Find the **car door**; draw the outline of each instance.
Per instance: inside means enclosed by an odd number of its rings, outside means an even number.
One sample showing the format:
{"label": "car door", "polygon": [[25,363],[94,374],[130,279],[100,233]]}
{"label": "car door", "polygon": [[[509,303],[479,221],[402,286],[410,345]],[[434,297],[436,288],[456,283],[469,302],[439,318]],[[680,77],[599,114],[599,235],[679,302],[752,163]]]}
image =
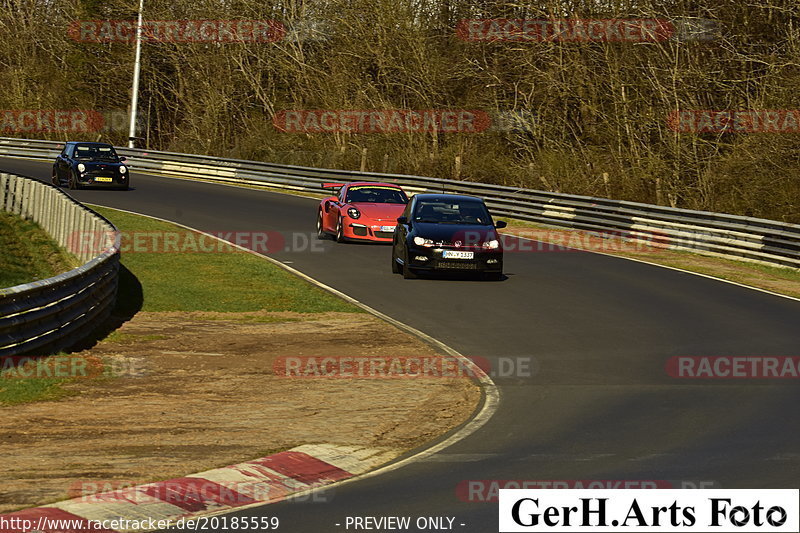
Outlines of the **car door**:
{"label": "car door", "polygon": [[330,206],[326,215],[326,226],[332,230],[336,229],[341,206],[343,203],[346,193],[347,186],[345,184],[340,190],[337,196],[337,199],[330,202]]}
{"label": "car door", "polygon": [[57,179],[61,179],[61,162],[65,154],[66,146],[58,156],[57,156],[54,162],[54,173]]}
{"label": "car door", "polygon": [[[397,223],[393,243],[395,257],[403,258],[405,255],[405,249],[406,241],[409,229],[409,223],[403,224]],[[412,198],[407,204],[401,216],[406,217],[408,221],[410,221],[413,210],[414,199]]]}
{"label": "car door", "polygon": [[73,149],[73,145],[67,144],[64,149],[58,158],[56,167],[57,169],[57,174],[59,179],[63,179],[68,178],[70,165],[70,161],[71,153]]}

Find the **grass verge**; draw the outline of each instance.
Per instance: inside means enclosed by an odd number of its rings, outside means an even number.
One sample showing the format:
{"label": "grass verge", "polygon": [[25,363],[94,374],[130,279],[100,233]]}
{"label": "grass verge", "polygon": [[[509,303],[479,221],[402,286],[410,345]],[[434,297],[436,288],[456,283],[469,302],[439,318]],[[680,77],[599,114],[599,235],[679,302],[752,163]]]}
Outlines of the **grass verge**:
{"label": "grass verge", "polygon": [[70,270],[79,264],[78,260],[63,249],[39,226],[34,223],[5,212],[0,212],[0,280],[0,287],[9,287],[51,277],[60,273]]}
{"label": "grass verge", "polygon": [[56,400],[71,394],[61,387],[70,379],[64,378],[26,378],[18,379],[7,377],[8,372],[14,372],[5,370],[0,375],[0,405],[15,405],[39,401]]}
{"label": "grass verge", "polygon": [[[143,311],[206,311],[241,312],[265,310],[274,311],[290,311],[302,313],[339,312],[363,312],[359,308],[301,279],[273,264],[252,254],[234,249],[218,252],[155,253],[151,251],[126,251],[123,246],[122,263],[141,284]],[[141,235],[191,234],[198,239],[200,234],[172,224],[107,208],[91,206],[130,236]],[[121,298],[131,298],[130,291],[136,289],[129,286],[121,286]]]}
{"label": "grass verge", "polygon": [[16,405],[35,401],[56,400],[76,393],[66,390],[61,386],[76,379],[101,379],[110,377],[112,369],[105,358],[66,353],[62,352],[48,357],[8,357],[0,361],[0,405]]}

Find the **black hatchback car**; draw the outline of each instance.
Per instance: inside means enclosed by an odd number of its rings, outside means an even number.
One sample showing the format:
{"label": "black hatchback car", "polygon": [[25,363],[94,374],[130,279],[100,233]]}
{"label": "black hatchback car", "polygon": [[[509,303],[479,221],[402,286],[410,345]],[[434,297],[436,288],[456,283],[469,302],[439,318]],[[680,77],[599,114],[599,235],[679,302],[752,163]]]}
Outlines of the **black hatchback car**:
{"label": "black hatchback car", "polygon": [[123,163],[127,158],[118,156],[112,145],[103,143],[87,142],[67,142],[63,150],[54,163],[52,173],[52,184],[59,186],[67,186],[71,189],[79,189],[85,186],[95,186],[110,187],[127,190],[130,183],[129,170]]}
{"label": "black hatchback car", "polygon": [[419,272],[441,271],[482,273],[484,277],[497,280],[502,278],[503,264],[503,250],[496,229],[505,227],[506,223],[502,221],[494,223],[483,200],[477,197],[447,194],[418,194],[413,196],[402,215],[398,219],[393,238],[392,261],[392,272],[403,274],[405,278],[415,278]]}

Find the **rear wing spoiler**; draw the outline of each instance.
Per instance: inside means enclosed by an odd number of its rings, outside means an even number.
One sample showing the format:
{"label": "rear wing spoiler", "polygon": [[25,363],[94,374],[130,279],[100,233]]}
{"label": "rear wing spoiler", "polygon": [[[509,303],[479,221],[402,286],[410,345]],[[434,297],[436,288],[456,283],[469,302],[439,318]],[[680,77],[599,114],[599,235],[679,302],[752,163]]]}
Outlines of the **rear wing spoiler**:
{"label": "rear wing spoiler", "polygon": [[337,189],[342,187],[345,185],[342,183],[323,183],[321,188],[330,189]]}

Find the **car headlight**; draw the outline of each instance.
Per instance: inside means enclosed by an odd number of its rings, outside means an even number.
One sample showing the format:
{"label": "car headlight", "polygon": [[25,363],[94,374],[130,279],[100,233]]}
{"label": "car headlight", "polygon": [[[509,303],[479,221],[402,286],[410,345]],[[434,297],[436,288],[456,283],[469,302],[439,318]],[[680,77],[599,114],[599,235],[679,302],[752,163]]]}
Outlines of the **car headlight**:
{"label": "car headlight", "polygon": [[80,163],[77,166],[78,171],[82,173],[85,172],[86,168],[84,164]]}
{"label": "car headlight", "polygon": [[347,212],[349,217],[353,219],[358,219],[361,215],[357,208],[352,207],[347,210]]}
{"label": "car headlight", "polygon": [[421,237],[417,236],[413,238],[414,243],[419,246],[431,247],[434,246],[434,242],[430,239],[425,239]]}
{"label": "car headlight", "polygon": [[127,168],[123,165],[122,164],[119,168],[119,172],[122,174],[125,174],[127,170]]}
{"label": "car headlight", "polygon": [[486,249],[498,249],[499,247],[499,241],[495,239],[493,240],[487,241],[483,243],[483,248]]}

